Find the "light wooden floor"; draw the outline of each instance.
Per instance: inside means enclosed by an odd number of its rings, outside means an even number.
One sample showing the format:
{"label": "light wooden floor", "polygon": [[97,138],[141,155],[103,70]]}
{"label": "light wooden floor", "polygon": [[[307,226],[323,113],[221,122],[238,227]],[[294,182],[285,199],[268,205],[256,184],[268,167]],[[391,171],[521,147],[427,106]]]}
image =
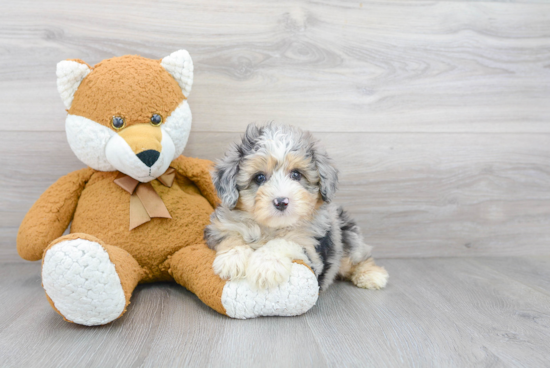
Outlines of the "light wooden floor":
{"label": "light wooden floor", "polygon": [[548,367],[550,363],[550,257],[515,257],[511,258],[469,258],[385,259],[381,261],[391,275],[390,284],[385,291],[365,291],[343,282],[337,283],[321,296],[316,306],[304,316],[293,318],[264,318],[242,321],[221,316],[206,307],[191,294],[175,284],[141,285],[134,294],[130,308],[124,317],[107,326],[88,328],[64,322],[50,307],[40,287],[39,264],[3,264],[0,270],[0,367],[160,367],[184,366],[199,367],[350,367]]}

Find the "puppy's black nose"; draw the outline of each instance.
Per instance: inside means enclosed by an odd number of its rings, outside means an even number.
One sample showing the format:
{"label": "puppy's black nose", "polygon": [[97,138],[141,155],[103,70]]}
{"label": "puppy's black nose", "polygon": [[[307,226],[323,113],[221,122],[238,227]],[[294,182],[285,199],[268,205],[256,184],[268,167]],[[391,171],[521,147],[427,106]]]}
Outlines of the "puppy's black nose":
{"label": "puppy's black nose", "polygon": [[161,153],[155,150],[147,150],[137,154],[137,157],[147,166],[151,168],[154,164],[158,159]]}
{"label": "puppy's black nose", "polygon": [[289,199],[288,198],[284,198],[280,197],[282,198],[277,198],[273,200],[273,203],[276,209],[280,211],[284,211],[287,207],[289,203]]}

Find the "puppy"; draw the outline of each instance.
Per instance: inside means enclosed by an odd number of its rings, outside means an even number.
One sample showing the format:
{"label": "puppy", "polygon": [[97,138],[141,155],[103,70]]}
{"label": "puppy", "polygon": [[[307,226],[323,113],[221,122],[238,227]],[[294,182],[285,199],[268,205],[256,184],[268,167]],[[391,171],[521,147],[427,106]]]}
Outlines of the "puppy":
{"label": "puppy", "polygon": [[209,247],[217,251],[213,269],[223,279],[233,280],[245,277],[259,288],[272,288],[288,280],[293,259],[303,261],[315,272],[322,290],[326,289],[338,276],[350,280],[360,288],[381,289],[387,284],[388,274],[385,269],[376,265],[371,255],[372,247],[364,243],[360,229],[344,210],[331,202],[337,189],[338,173],[328,156],[309,132],[304,132],[295,127],[274,125],[258,126],[251,124],[247,128],[241,143],[233,146],[215,166],[213,180],[222,203],[211,216],[211,224],[205,228],[205,239]]}

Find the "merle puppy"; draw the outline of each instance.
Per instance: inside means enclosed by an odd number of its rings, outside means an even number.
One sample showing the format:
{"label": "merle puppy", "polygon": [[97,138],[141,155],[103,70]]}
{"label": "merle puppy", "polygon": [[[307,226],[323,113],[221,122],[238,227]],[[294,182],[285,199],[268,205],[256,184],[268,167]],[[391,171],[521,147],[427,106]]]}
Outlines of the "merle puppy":
{"label": "merle puppy", "polygon": [[338,172],[325,152],[311,134],[294,127],[269,124],[263,127],[251,124],[247,128],[240,144],[234,145],[216,165],[213,175],[213,180],[222,203],[211,216],[211,223],[205,230],[205,238],[209,246],[218,252],[213,267],[216,274],[225,279],[233,280],[245,277],[259,288],[275,287],[288,279],[293,260],[301,260],[311,267],[318,278],[321,289],[326,289],[337,276],[350,280],[358,287],[370,289],[381,289],[387,284],[388,274],[384,268],[376,265],[371,255],[372,246],[365,244],[360,229],[342,208],[332,203],[337,188]]}

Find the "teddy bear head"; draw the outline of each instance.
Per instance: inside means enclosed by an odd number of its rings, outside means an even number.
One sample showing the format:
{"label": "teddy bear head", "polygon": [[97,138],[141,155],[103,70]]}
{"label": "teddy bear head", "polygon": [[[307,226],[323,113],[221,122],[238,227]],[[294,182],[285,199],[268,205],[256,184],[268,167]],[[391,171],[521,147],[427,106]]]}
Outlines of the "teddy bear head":
{"label": "teddy bear head", "polygon": [[160,60],[154,60],[136,56],[123,56],[105,60],[92,67],[80,60],[76,59],[60,61],[57,66],[57,80],[58,90],[67,109],[66,130],[69,145],[77,157],[88,166],[99,171],[119,171],[141,182],[148,182],[162,175],[168,168],[172,160],[182,154],[188,139],[191,127],[191,112],[187,102],[193,81],[193,65],[189,52],[180,50]]}

